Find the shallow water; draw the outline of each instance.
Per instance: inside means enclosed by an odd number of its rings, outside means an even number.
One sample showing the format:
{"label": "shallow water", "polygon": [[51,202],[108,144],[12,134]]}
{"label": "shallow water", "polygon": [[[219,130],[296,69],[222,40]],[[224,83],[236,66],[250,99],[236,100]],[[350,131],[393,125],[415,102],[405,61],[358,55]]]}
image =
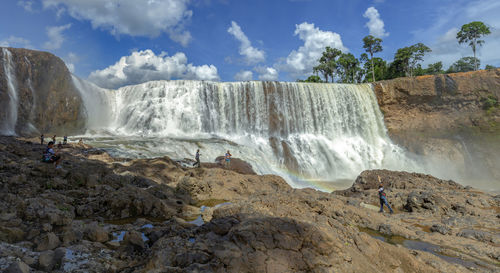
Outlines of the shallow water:
{"label": "shallow water", "polygon": [[472,268],[482,266],[473,261],[461,259],[461,258],[442,254],[442,250],[440,246],[425,242],[416,240],[412,240],[404,238],[405,237],[395,235],[389,236],[368,228],[358,227],[359,231],[366,233],[372,237],[385,242],[395,245],[401,245],[409,249],[428,252],[450,263],[459,264],[467,268]]}

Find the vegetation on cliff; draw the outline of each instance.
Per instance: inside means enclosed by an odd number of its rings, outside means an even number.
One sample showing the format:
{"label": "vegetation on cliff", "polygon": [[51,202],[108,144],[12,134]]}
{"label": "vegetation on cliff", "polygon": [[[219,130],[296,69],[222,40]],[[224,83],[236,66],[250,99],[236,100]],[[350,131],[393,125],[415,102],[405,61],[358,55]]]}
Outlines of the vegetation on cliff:
{"label": "vegetation on cliff", "polygon": [[[472,22],[462,26],[461,30],[457,33],[457,39],[460,44],[468,44],[473,49],[473,57],[464,57],[454,63],[445,71],[442,62],[430,63],[427,68],[423,68],[420,64],[423,60],[424,55],[432,51],[429,47],[420,42],[416,44],[398,49],[394,56],[393,62],[389,62],[379,57],[374,57],[375,54],[383,51],[382,43],[383,39],[369,35],[363,38],[363,47],[369,56],[365,53],[361,54],[359,59],[350,53],[344,53],[338,49],[327,47],[318,61],[318,65],[314,67],[313,72],[317,75],[311,76],[305,80],[297,80],[301,82],[323,82],[318,74],[322,75],[325,82],[355,83],[372,82],[397,78],[407,76],[411,77],[415,76],[474,71],[479,69],[480,61],[476,56],[477,49],[485,43],[481,38],[491,33],[489,28],[483,22]],[[490,65],[486,65],[485,69],[493,69],[494,67]]]}

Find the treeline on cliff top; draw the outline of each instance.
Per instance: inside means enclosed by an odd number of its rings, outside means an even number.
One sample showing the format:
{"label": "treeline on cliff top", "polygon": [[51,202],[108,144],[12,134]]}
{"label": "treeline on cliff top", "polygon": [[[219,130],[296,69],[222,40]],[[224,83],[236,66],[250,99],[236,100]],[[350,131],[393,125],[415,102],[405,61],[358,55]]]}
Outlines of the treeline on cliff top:
{"label": "treeline on cliff top", "polygon": [[[324,82],[357,83],[371,82],[409,76],[433,75],[446,73],[465,72],[478,70],[480,66],[480,61],[476,55],[477,49],[485,43],[481,38],[491,33],[490,29],[483,22],[476,21],[463,25],[461,29],[457,32],[456,37],[459,44],[465,44],[471,47],[473,52],[473,57],[464,57],[458,60],[444,71],[442,62],[430,63],[427,68],[423,68],[421,64],[425,55],[432,51],[429,47],[420,42],[416,44],[398,49],[394,56],[393,62],[389,62],[379,57],[374,57],[375,54],[383,51],[382,43],[382,39],[369,35],[363,38],[363,48],[367,51],[357,58],[351,53],[344,53],[340,50],[335,48],[327,47],[318,61],[318,65],[313,68],[313,75],[304,80],[296,80],[299,82]],[[485,69],[493,69],[496,67],[486,64]]]}

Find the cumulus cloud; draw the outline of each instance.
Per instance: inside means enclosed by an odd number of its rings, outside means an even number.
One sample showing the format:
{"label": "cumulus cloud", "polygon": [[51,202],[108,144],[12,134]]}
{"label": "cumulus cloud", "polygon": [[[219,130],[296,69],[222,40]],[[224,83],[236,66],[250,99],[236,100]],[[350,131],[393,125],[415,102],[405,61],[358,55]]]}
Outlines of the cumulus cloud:
{"label": "cumulus cloud", "polygon": [[46,49],[51,50],[59,49],[62,45],[65,39],[63,35],[63,32],[71,27],[71,24],[66,24],[66,25],[50,27],[47,27],[47,36],[49,37],[49,41],[45,42],[43,47]]}
{"label": "cumulus cloud", "polygon": [[234,79],[237,81],[251,81],[253,78],[253,71],[243,70],[235,74]]}
{"label": "cumulus cloud", "polygon": [[265,61],[265,55],[264,51],[258,49],[252,46],[250,41],[244,33],[241,28],[236,22],[232,21],[230,26],[227,31],[232,35],[240,42],[239,53],[243,56],[246,63],[250,65]]}
{"label": "cumulus cloud", "polygon": [[89,76],[89,80],[102,87],[112,89],[127,85],[143,83],[148,81],[157,80],[183,79],[202,80],[208,80],[215,81],[219,80],[217,69],[214,65],[206,65],[196,66],[188,62],[186,55],[180,51],[172,56],[168,56],[167,52],[162,52],[157,56],[151,49],[140,51],[134,51],[128,56],[121,57],[119,61],[112,65],[102,70],[93,71]]}
{"label": "cumulus cloud", "polygon": [[433,51],[427,55],[424,60],[424,66],[431,63],[442,61],[445,69],[462,57],[472,56],[472,51],[470,47],[466,45],[459,45],[456,38],[456,34],[461,26],[472,21],[480,20],[490,27],[492,34],[484,37],[485,45],[479,48],[477,54],[481,61],[481,66],[488,64],[500,66],[500,56],[497,49],[500,48],[500,18],[498,15],[500,12],[500,2],[496,0],[483,0],[479,2],[472,2],[464,0],[459,0],[455,3],[441,6],[435,12],[439,15],[434,22],[430,22],[429,27],[417,30],[413,32],[414,36],[413,40],[417,42],[422,42],[429,46]]}
{"label": "cumulus cloud", "polygon": [[116,35],[124,34],[134,36],[139,36],[156,37],[163,33],[167,33],[171,39],[185,46],[191,41],[191,34],[183,28],[185,23],[189,21],[192,16],[192,11],[188,9],[188,4],[191,0],[109,0],[105,1],[99,0],[42,0],[44,8],[54,8],[59,11],[67,11],[69,15],[79,20],[87,20],[91,22],[93,28],[98,28],[109,30],[111,34]]}
{"label": "cumulus cloud", "polygon": [[29,12],[34,12],[33,6],[34,2],[35,1],[29,0],[21,0],[16,3],[23,8],[25,10]]}
{"label": "cumulus cloud", "polygon": [[259,74],[258,79],[264,81],[274,81],[278,80],[278,72],[275,68],[269,67],[257,67],[253,69]]}
{"label": "cumulus cloud", "polygon": [[8,38],[1,40],[0,41],[0,47],[17,47],[34,49],[30,41],[24,38],[15,36],[9,36]]}
{"label": "cumulus cloud", "polygon": [[369,28],[369,32],[370,34],[376,37],[382,38],[387,36],[390,34],[385,31],[384,27],[384,23],[382,19],[381,20],[380,15],[377,9],[373,7],[369,7],[365,12],[363,16],[364,17],[370,20],[364,25]]}
{"label": "cumulus cloud", "polygon": [[293,78],[301,77],[310,73],[327,46],[341,50],[345,52],[349,51],[344,46],[340,35],[334,32],[321,30],[310,23],[304,22],[304,23],[297,25],[294,35],[299,37],[305,43],[296,50],[293,50],[286,59],[284,64],[280,65],[284,70],[289,71]]}

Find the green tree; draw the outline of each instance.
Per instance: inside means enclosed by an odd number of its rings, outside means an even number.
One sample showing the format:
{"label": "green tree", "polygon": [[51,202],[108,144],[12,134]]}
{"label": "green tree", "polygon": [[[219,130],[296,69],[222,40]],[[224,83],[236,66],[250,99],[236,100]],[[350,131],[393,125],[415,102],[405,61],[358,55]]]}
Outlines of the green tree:
{"label": "green tree", "polygon": [[306,82],[319,83],[323,82],[319,76],[316,75],[312,75],[310,76],[305,80],[297,80],[297,82]]}
{"label": "green tree", "polygon": [[320,60],[320,63],[316,66],[313,68],[313,72],[316,73],[321,73],[325,79],[325,82],[328,82],[328,78],[331,73],[332,73],[329,66],[325,63],[322,63]]}
{"label": "green tree", "polygon": [[337,59],[342,53],[339,49],[328,47],[326,47],[324,53],[323,51],[322,56],[319,60],[319,64],[313,68],[313,71],[317,73],[318,72],[322,74],[325,78],[325,82],[328,82],[328,77],[330,76],[332,80],[330,81],[334,82],[335,75],[338,69],[338,66]]}
{"label": "green tree", "polygon": [[460,59],[451,65],[447,71],[449,73],[466,72],[475,70],[476,65],[480,64],[480,62],[477,58],[471,57],[465,57]]}
{"label": "green tree", "polygon": [[397,64],[397,68],[402,68],[404,71],[406,76],[410,76],[410,77],[414,76],[414,70],[418,67],[418,63],[422,61],[425,54],[432,51],[431,49],[425,45],[421,43],[417,43],[417,44],[399,49],[398,50],[395,55],[393,63]]}
{"label": "green tree", "polygon": [[372,73],[372,77],[373,83],[375,80],[375,75],[373,57],[374,54],[382,51],[383,49],[381,45],[382,41],[382,39],[374,37],[375,36],[369,35],[363,38],[363,48],[364,48],[366,52],[370,54]]}
{"label": "green tree", "polygon": [[431,64],[428,65],[427,69],[424,70],[424,74],[431,75],[441,74],[444,73],[443,66],[442,61]]}
{"label": "green tree", "polygon": [[356,74],[359,69],[359,61],[353,54],[349,53],[346,54],[344,53],[339,56],[337,62],[339,66],[339,72],[341,79],[342,83],[356,83]]}
{"label": "green tree", "polygon": [[[366,53],[362,53],[360,57],[360,61],[363,63],[363,67],[362,71],[366,73],[364,77],[365,82],[369,82],[373,81],[373,75],[373,73],[375,77],[375,81],[379,81],[382,80],[387,79],[387,70],[388,72],[387,62],[381,58],[377,57],[374,57],[371,61],[368,57]],[[369,74],[372,74],[370,78]],[[373,67],[372,65],[373,62]]]}
{"label": "green tree", "polygon": [[485,68],[487,70],[491,70],[496,69],[496,67],[491,65],[486,65]]}
{"label": "green tree", "polygon": [[[484,40],[479,39],[482,37],[490,34],[491,32],[489,28],[483,22],[477,21],[472,22],[462,26],[461,30],[457,33],[456,37],[460,45],[466,43],[472,47],[474,60],[477,60],[476,56],[476,52],[478,45],[479,47],[484,44]],[[479,65],[478,63],[474,63],[474,70],[478,69]]]}

